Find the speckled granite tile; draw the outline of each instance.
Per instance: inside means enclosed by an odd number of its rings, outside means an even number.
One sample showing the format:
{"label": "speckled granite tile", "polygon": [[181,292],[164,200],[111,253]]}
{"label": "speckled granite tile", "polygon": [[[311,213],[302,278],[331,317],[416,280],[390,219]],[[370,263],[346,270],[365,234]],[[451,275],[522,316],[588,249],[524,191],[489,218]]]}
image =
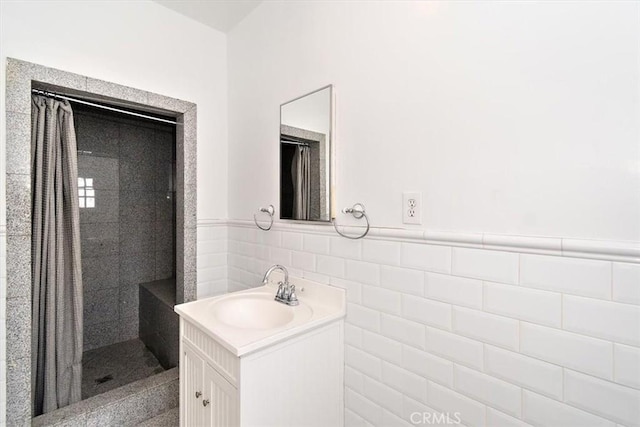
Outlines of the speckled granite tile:
{"label": "speckled granite tile", "polygon": [[194,273],[197,269],[197,250],[196,245],[189,242],[189,238],[192,233],[190,229],[187,229],[185,232],[184,247],[179,247],[182,245],[176,245],[176,249],[178,254],[182,254],[183,263],[182,264],[182,271],[189,273]]}
{"label": "speckled granite tile", "polygon": [[163,222],[173,222],[175,218],[176,209],[175,208],[175,192],[155,192],[154,195],[155,203],[155,207],[156,221]]}
{"label": "speckled granite tile", "polygon": [[162,109],[168,111],[168,112],[183,113],[188,110],[195,107],[195,104],[189,102],[174,98],[164,96],[149,92],[147,101],[148,105],[153,107]]}
{"label": "speckled granite tile", "polygon": [[78,177],[93,178],[93,188],[97,190],[119,190],[119,160],[114,158],[84,154],[80,153],[78,156]]}
{"label": "speckled granite tile", "polygon": [[133,223],[141,221],[146,222],[155,221],[155,193],[144,191],[125,191],[121,189],[119,194],[120,198],[119,213],[119,220],[124,223]]}
{"label": "speckled granite tile", "polygon": [[115,321],[105,322],[92,325],[86,325],[84,328],[83,335],[84,351],[88,351],[97,348],[113,344],[119,342],[119,320]]}
{"label": "speckled granite tile", "polygon": [[120,285],[119,304],[119,316],[121,321],[125,318],[138,318],[139,304],[139,292],[137,284],[131,284],[127,285]]}
{"label": "speckled granite tile", "polygon": [[30,175],[31,150],[30,146],[31,142],[31,115],[23,113],[7,112],[6,117],[6,173],[23,174]]}
{"label": "speckled granite tile", "polygon": [[24,358],[7,360],[6,383],[8,392],[6,405],[7,419],[7,425],[24,425],[20,423],[26,418],[31,418],[31,362],[30,358]]}
{"label": "speckled granite tile", "polygon": [[185,298],[184,273],[182,271],[178,270],[176,272],[176,304],[180,304],[186,302],[188,302]]}
{"label": "speckled granite tile", "polygon": [[118,222],[120,195],[117,190],[103,190],[95,189],[95,208],[80,208],[80,223],[95,223]]}
{"label": "speckled granite tile", "polygon": [[116,121],[97,116],[93,113],[79,109],[74,109],[74,118],[78,150],[87,151],[97,155],[105,156],[116,159],[119,157],[119,143],[120,125]]}
{"label": "speckled granite tile", "polygon": [[82,262],[83,272],[83,284],[85,289],[90,292],[102,289],[113,288],[117,288],[120,282],[119,265],[120,265],[119,256],[116,251],[117,254],[97,257],[83,257]]}
{"label": "speckled granite tile", "polygon": [[31,190],[30,175],[14,174],[6,174],[6,197],[7,201],[6,212],[7,220],[6,229],[7,235],[30,235],[31,231]]}
{"label": "speckled granite tile", "polygon": [[84,291],[84,325],[89,326],[103,322],[116,321],[119,319],[118,301],[119,301],[119,288],[110,288],[112,289],[90,290]]}
{"label": "speckled granite tile", "polygon": [[[80,223],[81,233],[81,244],[83,267],[83,277],[84,275],[84,270],[89,263],[84,263],[85,259],[93,257],[98,257],[117,256],[119,252],[119,223],[90,223],[84,224]],[[116,261],[116,269],[119,268]]]}
{"label": "speckled granite tile", "polygon": [[175,274],[175,252],[171,251],[156,251],[155,254],[156,258],[155,265],[155,275],[154,279],[159,280],[173,277]]}
{"label": "speckled granite tile", "polygon": [[87,87],[87,77],[73,73],[53,68],[45,68],[46,72],[46,83],[70,89],[85,91]]}
{"label": "speckled granite tile", "polygon": [[7,336],[6,347],[6,358],[8,361],[22,359],[31,352],[31,298],[29,297],[7,299],[6,306],[6,332]]}
{"label": "speckled granite tile", "polygon": [[157,221],[154,223],[155,245],[155,251],[173,251],[175,244],[175,232],[174,228],[173,221]]}
{"label": "speckled granite tile", "polygon": [[125,317],[119,319],[120,337],[124,340],[130,340],[135,339],[139,337],[139,321],[138,316],[133,316]]}
{"label": "speckled granite tile", "polygon": [[151,390],[149,392],[154,398],[150,400],[151,405],[150,412],[155,415],[160,414],[179,405],[179,381],[174,381]]}
{"label": "speckled granite tile", "polygon": [[38,65],[23,61],[7,58],[6,79],[6,95],[5,110],[11,112],[17,112],[30,114],[31,110],[31,80],[42,81],[46,81],[46,68]]}
{"label": "speckled granite tile", "polygon": [[184,215],[184,228],[197,228],[197,190],[195,184],[190,184],[185,186],[184,191],[183,209]]}
{"label": "speckled granite tile", "polygon": [[123,100],[141,104],[146,104],[148,100],[148,92],[133,88],[120,85],[102,80],[91,78],[87,78],[87,92],[109,98],[114,98],[119,100]]}
{"label": "speckled granite tile", "polygon": [[6,263],[7,285],[6,293],[8,298],[24,297],[31,298],[31,267],[30,263],[31,259],[31,240],[30,236],[6,236]]}
{"label": "speckled granite tile", "polygon": [[156,232],[157,228],[154,222],[132,221],[121,221],[119,231],[119,238],[120,242],[119,249],[121,255],[137,254],[143,252],[151,252],[155,251]]}
{"label": "speckled granite tile", "polygon": [[182,122],[181,123],[184,133],[183,137],[177,145],[177,159],[182,151],[182,166],[184,170],[184,176],[185,184],[189,185],[191,184],[195,185],[197,181],[197,110],[194,108],[184,113]]}
{"label": "speckled granite tile", "polygon": [[180,413],[179,408],[173,408],[153,418],[146,421],[139,425],[139,427],[174,427],[179,426],[179,419]]}
{"label": "speckled granite tile", "polygon": [[185,272],[184,275],[184,295],[183,293],[184,302],[188,302],[193,301],[197,299],[197,276],[196,272]]}
{"label": "speckled granite tile", "polygon": [[137,285],[141,283],[152,281],[155,275],[155,252],[151,251],[151,252],[123,255],[125,254],[120,254],[120,285]]}

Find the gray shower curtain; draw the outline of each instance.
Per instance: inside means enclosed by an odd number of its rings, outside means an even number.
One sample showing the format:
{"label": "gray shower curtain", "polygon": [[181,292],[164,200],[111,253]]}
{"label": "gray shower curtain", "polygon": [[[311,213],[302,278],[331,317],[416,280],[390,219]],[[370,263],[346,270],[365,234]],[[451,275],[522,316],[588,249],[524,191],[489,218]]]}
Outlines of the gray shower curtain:
{"label": "gray shower curtain", "polygon": [[310,173],[310,149],[308,146],[298,145],[292,163],[292,174],[294,191],[293,210],[293,218],[303,220],[310,219],[311,176]]}
{"label": "gray shower curtain", "polygon": [[61,101],[33,94],[32,99],[32,386],[34,415],[48,412],[81,400],[81,366],[83,343],[83,310],[78,191],[77,149],[72,110],[68,101]]}

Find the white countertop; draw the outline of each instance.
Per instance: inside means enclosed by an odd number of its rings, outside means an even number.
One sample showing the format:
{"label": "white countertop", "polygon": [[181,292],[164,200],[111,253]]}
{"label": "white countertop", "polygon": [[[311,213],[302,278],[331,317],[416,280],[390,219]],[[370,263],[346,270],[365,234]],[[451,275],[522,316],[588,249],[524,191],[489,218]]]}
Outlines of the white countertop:
{"label": "white countertop", "polygon": [[224,300],[247,298],[272,300],[276,293],[278,281],[282,280],[282,273],[275,272],[271,276],[268,284],[264,286],[195,301],[175,306],[174,310],[184,319],[196,325],[227,349],[239,357],[291,338],[344,317],[346,312],[346,294],[343,289],[299,278],[290,277],[289,282],[294,284],[300,305],[290,307],[273,300],[273,304],[280,304],[290,312],[292,318],[289,322],[281,326],[261,329],[236,327],[224,323],[216,317],[214,305]]}

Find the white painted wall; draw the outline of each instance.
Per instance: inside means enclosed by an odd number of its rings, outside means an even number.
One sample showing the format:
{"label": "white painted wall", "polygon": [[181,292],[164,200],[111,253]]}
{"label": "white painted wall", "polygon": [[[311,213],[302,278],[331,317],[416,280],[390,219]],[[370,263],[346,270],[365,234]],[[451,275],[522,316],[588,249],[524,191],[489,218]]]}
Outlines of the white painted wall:
{"label": "white painted wall", "polygon": [[0,224],[5,224],[5,187],[4,183],[5,151],[5,71],[6,57],[11,57],[194,102],[198,107],[198,218],[203,219],[226,218],[227,180],[227,93],[226,38],[224,34],[174,12],[154,2],[148,1],[123,2],[105,1],[77,2],[54,1],[40,2],[4,2],[0,3],[0,109],[2,113],[0,121],[0,198],[3,202],[0,208]]}
{"label": "white painted wall", "polygon": [[376,227],[404,227],[401,221],[401,194],[404,189],[422,191],[424,208],[422,229],[640,241],[639,2],[296,2],[266,1],[228,34],[229,88],[229,218],[249,219],[259,206],[278,202],[278,111],[281,103],[329,83],[335,84],[337,107],[337,208],[363,201]]}

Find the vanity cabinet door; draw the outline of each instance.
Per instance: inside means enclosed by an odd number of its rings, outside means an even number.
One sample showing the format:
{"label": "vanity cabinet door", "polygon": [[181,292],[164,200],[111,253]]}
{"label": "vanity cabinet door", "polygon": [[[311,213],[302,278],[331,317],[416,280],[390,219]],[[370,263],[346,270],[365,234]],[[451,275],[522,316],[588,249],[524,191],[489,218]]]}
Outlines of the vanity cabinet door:
{"label": "vanity cabinet door", "polygon": [[204,384],[203,380],[205,363],[202,358],[187,346],[183,345],[183,357],[181,369],[183,374],[183,398],[183,402],[181,418],[181,425],[185,427],[196,426],[203,426],[204,411],[202,402],[204,397]]}
{"label": "vanity cabinet door", "polygon": [[237,389],[208,364],[205,364],[204,381],[204,388],[205,390],[203,404],[206,402],[203,426],[222,427],[234,427],[238,426],[239,410],[239,399]]}

